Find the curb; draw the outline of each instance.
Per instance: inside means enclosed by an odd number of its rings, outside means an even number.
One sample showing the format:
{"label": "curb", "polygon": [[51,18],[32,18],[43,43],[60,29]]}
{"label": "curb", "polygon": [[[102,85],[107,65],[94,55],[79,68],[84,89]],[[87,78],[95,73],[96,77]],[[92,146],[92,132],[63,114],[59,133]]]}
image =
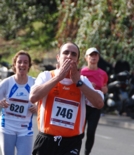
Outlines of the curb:
{"label": "curb", "polygon": [[122,116],[110,115],[104,115],[103,117],[102,115],[99,121],[99,124],[103,125],[107,125],[116,127],[120,127],[121,128],[134,130],[134,119],[132,119],[126,116]]}

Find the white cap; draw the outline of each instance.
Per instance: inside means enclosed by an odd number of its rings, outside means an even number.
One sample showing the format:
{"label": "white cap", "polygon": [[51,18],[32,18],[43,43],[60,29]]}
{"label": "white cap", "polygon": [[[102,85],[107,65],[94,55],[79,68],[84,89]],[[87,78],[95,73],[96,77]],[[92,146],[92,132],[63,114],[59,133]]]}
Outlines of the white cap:
{"label": "white cap", "polygon": [[86,51],[86,52],[85,56],[89,55],[94,52],[97,52],[99,55],[99,51],[94,47],[90,48]]}

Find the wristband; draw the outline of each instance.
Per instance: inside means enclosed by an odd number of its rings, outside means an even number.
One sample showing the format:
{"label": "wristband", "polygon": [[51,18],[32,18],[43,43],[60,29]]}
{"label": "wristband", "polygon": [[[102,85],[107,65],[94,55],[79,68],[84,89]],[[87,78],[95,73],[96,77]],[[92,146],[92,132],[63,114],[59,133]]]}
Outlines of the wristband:
{"label": "wristband", "polygon": [[83,81],[79,80],[76,85],[77,87],[81,87],[83,85]]}

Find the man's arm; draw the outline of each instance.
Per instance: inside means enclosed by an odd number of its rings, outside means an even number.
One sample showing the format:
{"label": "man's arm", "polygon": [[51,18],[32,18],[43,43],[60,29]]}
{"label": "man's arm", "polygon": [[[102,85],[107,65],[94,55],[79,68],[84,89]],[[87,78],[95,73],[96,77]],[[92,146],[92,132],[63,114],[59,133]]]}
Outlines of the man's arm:
{"label": "man's arm", "polygon": [[83,85],[79,87],[79,88],[85,96],[87,99],[88,100],[90,101],[93,106],[99,109],[100,109],[104,106],[103,97],[102,98],[103,94],[102,92],[102,97],[98,92],[98,91],[94,89],[91,83],[87,78],[83,76],[80,78],[80,73],[77,68],[77,65],[74,63],[73,62],[70,74],[70,76],[74,83],[77,83],[82,77],[82,81],[85,83]]}
{"label": "man's arm", "polygon": [[89,87],[85,84],[83,84],[80,88],[79,86],[80,89],[87,99],[88,100],[89,100],[92,105],[98,109],[100,109],[104,106],[103,97],[103,93],[100,92],[99,94],[98,91],[96,91],[93,87],[91,88]]}
{"label": "man's arm", "polygon": [[57,76],[50,79],[50,80],[38,86],[36,86],[31,90],[30,94],[30,98],[29,98],[32,103],[34,103],[38,101],[47,95],[52,88],[59,82],[59,78]]}
{"label": "man's arm", "polygon": [[[57,69],[56,75],[52,78],[49,80],[41,84],[40,84],[32,89],[30,93],[30,98],[29,98],[32,103],[34,103],[38,101],[47,95],[54,86],[60,81],[65,78],[68,73],[68,72],[70,68],[71,59],[66,59],[63,64],[63,65],[58,68],[60,69]],[[38,80],[38,79],[39,78],[35,79]]]}

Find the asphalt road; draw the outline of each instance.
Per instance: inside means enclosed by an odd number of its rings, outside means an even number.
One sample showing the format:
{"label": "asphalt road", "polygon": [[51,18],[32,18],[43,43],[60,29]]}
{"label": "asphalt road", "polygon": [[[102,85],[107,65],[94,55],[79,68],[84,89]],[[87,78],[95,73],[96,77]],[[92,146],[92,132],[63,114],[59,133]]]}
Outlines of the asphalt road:
{"label": "asphalt road", "polygon": [[[97,128],[95,140],[94,146],[90,155],[134,155],[134,130],[126,129],[113,126],[104,125],[100,125],[100,123]],[[84,151],[85,137],[83,140],[82,150],[81,148],[81,154],[79,155],[84,155]]]}

